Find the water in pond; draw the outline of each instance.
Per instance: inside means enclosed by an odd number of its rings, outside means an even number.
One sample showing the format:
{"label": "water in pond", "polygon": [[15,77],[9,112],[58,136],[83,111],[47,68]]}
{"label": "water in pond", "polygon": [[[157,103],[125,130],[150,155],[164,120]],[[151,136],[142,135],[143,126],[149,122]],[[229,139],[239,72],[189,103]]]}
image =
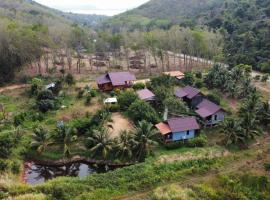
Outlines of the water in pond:
{"label": "water in pond", "polygon": [[43,183],[48,180],[58,177],[64,176],[79,177],[84,177],[90,174],[95,173],[103,173],[113,169],[106,166],[101,166],[91,165],[83,163],[74,163],[62,166],[48,166],[36,164],[32,162],[26,162],[24,166],[24,178],[23,176],[24,182],[25,182],[32,185]]}

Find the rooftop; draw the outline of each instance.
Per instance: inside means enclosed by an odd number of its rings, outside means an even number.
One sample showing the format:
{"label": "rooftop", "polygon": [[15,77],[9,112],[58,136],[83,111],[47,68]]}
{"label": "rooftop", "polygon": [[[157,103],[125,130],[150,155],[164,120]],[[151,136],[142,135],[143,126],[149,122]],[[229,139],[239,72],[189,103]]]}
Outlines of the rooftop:
{"label": "rooftop", "polygon": [[155,98],[155,94],[151,91],[148,89],[145,89],[137,91],[137,93],[140,99],[143,100],[153,100]]}
{"label": "rooftop", "polygon": [[164,72],[165,75],[170,75],[168,76],[179,78],[177,79],[182,79],[184,77],[184,73],[180,71],[171,71],[169,72]]}
{"label": "rooftop", "polygon": [[221,107],[214,103],[206,99],[205,99],[197,106],[198,110],[196,110],[196,113],[200,115],[203,118],[205,118],[210,116],[216,113],[222,109]]}
{"label": "rooftop", "polygon": [[134,75],[129,72],[110,72],[112,73],[108,73],[97,78],[96,80],[98,84],[112,83],[113,86],[125,85],[127,81],[135,81],[136,79],[135,75]]}
{"label": "rooftop", "polygon": [[165,135],[172,132],[170,128],[167,123],[162,122],[154,126],[160,131],[160,133],[163,135]]}
{"label": "rooftop", "polygon": [[200,127],[195,117],[179,117],[177,118],[172,118],[168,120],[168,124],[172,132],[180,132],[190,130],[196,130],[200,129]]}
{"label": "rooftop", "polygon": [[194,98],[196,95],[200,94],[200,91],[199,90],[195,88],[190,86],[185,86],[187,87],[181,88],[176,89],[175,94],[177,97],[181,98],[186,97],[190,99]]}

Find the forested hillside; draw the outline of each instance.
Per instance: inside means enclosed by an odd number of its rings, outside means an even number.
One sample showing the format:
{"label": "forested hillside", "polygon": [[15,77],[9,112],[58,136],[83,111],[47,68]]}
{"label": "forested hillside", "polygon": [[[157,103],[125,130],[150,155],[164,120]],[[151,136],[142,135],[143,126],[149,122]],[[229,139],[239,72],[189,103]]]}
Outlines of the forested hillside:
{"label": "forested hillside", "polygon": [[176,24],[193,28],[198,26],[202,27],[204,26],[209,27],[215,30],[222,30],[225,40],[225,46],[224,51],[227,62],[232,66],[242,63],[252,65],[253,68],[264,72],[270,72],[269,50],[270,48],[270,0],[227,0],[223,1],[217,0],[194,0],[190,1],[180,0],[153,0],[133,10],[132,10],[108,20],[104,25],[106,28],[110,28],[114,31],[119,31],[123,29],[135,30],[137,29],[148,30],[158,28],[167,29]]}

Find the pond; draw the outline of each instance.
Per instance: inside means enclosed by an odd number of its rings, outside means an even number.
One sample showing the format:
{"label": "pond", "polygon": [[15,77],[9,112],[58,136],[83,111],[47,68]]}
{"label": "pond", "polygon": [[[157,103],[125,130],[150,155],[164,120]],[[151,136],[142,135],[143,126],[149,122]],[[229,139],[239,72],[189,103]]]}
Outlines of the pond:
{"label": "pond", "polygon": [[107,165],[96,165],[79,162],[77,162],[61,166],[50,166],[37,164],[33,162],[25,162],[24,166],[23,179],[24,182],[30,184],[30,185],[34,185],[46,182],[46,181],[54,178],[63,176],[76,177],[85,177],[93,173],[104,173],[114,169],[116,168],[105,166]]}

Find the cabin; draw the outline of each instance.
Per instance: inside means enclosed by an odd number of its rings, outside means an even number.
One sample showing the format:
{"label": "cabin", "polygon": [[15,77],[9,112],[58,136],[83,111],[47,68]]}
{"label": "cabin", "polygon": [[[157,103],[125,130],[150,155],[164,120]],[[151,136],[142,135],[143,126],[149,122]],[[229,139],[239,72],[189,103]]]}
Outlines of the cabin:
{"label": "cabin", "polygon": [[175,118],[172,118],[164,122],[162,122],[154,126],[159,130],[165,143],[169,143],[174,142],[191,139],[195,137],[198,132],[200,128],[200,127],[195,117],[179,117]]}
{"label": "cabin", "polygon": [[199,90],[195,88],[190,86],[187,86],[183,88],[177,88],[175,91],[175,96],[182,99],[184,101],[191,107],[194,108],[200,103],[201,103],[203,99],[203,95]]}
{"label": "cabin", "polygon": [[184,77],[185,76],[183,72],[179,71],[171,71],[170,72],[166,72],[162,73],[164,74],[177,79],[178,80],[182,80]]}
{"label": "cabin", "polygon": [[148,89],[145,89],[137,91],[137,94],[141,100],[149,102],[151,102],[155,101],[155,97],[156,97],[154,93]]}
{"label": "cabin", "polygon": [[112,72],[101,76],[96,79],[97,84],[99,89],[103,91],[112,91],[116,89],[125,89],[131,87],[136,79],[135,75],[134,75],[129,72]]}
{"label": "cabin", "polygon": [[226,113],[221,107],[210,101],[206,99],[202,99],[204,100],[199,104],[198,103],[196,112],[203,120],[204,125],[207,126],[212,126],[222,121],[224,121]]}

